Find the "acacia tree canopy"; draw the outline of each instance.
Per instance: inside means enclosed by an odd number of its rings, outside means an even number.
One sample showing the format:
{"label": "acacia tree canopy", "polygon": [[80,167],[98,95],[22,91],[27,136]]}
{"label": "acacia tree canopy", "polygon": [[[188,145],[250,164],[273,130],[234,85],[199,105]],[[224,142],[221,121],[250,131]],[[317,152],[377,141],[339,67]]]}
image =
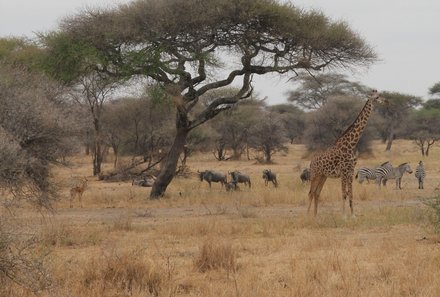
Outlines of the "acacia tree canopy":
{"label": "acacia tree canopy", "polygon": [[[87,10],[64,20],[54,38],[58,35],[81,49],[81,62],[86,64],[80,69],[92,69],[108,75],[124,78],[138,76],[147,77],[163,85],[173,98],[176,108],[176,137],[151,194],[152,198],[162,195],[171,180],[179,155],[182,151],[188,132],[250,95],[252,88],[252,74],[289,73],[296,75],[303,69],[317,71],[327,67],[347,67],[368,65],[376,59],[375,52],[344,22],[331,20],[319,11],[306,11],[289,4],[281,4],[272,0],[160,0],[138,0],[114,9],[102,10]],[[196,113],[190,114],[199,101],[199,97],[211,90],[224,88],[241,79],[241,84],[235,93],[214,99],[210,104]],[[63,67],[63,55],[58,55],[60,47],[49,47],[50,57],[60,57],[52,65],[59,69]],[[85,59],[90,52],[94,58]]]}
{"label": "acacia tree canopy", "polygon": [[323,106],[330,97],[341,96],[358,96],[366,94],[368,92],[368,88],[356,82],[349,81],[344,75],[332,73],[322,74],[313,77],[309,75],[302,75],[298,77],[298,81],[301,82],[301,86],[295,90],[288,92],[288,101],[306,110],[315,110]]}

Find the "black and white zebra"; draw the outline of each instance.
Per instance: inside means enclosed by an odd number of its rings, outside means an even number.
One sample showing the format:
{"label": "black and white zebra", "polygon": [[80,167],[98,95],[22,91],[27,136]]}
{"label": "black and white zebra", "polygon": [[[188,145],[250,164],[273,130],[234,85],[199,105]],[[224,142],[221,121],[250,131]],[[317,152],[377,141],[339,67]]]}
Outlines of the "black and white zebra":
{"label": "black and white zebra", "polygon": [[365,167],[362,167],[358,169],[358,170],[355,177],[358,181],[358,182],[362,184],[366,179],[369,184],[370,180],[376,181],[376,176],[375,169],[373,169]]}
{"label": "black and white zebra", "polygon": [[395,179],[396,181],[396,189],[401,189],[401,180],[404,173],[406,172],[410,174],[412,173],[412,169],[408,163],[404,163],[396,167],[383,166],[376,169],[377,181],[380,187],[380,185],[383,180]]}
{"label": "black and white zebra", "polygon": [[386,186],[387,179],[386,177],[382,178],[380,172],[385,169],[385,170],[387,169],[391,170],[393,167],[392,165],[388,160],[377,167],[374,171],[376,178],[376,183],[378,183],[380,188],[381,184],[384,184],[382,185]]}
{"label": "black and white zebra", "polygon": [[420,161],[418,166],[416,167],[415,172],[415,177],[417,178],[418,182],[418,189],[424,189],[424,181],[426,173],[425,170],[424,165],[422,161]]}

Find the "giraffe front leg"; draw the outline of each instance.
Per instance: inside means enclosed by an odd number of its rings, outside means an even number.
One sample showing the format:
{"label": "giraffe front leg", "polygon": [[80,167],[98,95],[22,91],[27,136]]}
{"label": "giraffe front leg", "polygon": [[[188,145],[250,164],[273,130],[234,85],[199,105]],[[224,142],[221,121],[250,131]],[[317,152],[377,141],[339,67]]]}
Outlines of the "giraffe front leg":
{"label": "giraffe front leg", "polygon": [[349,200],[350,209],[351,213],[351,216],[354,217],[353,201],[353,197],[352,182],[353,181],[352,177],[349,177],[347,181],[347,193]]}
{"label": "giraffe front leg", "polygon": [[347,196],[347,182],[346,177],[341,177],[341,181],[342,197],[342,206],[343,214],[345,214],[345,203]]}

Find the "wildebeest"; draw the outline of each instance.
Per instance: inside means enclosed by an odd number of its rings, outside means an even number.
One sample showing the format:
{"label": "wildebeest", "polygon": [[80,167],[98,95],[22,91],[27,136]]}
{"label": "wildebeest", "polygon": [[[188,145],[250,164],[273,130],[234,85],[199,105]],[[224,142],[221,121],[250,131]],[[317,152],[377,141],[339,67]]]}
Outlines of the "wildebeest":
{"label": "wildebeest", "polygon": [[263,176],[262,176],[264,180],[266,187],[268,184],[268,182],[272,182],[275,187],[279,186],[278,185],[276,174],[269,169],[265,169],[264,171],[263,169]]}
{"label": "wildebeest", "polygon": [[309,181],[310,181],[310,172],[309,168],[305,168],[300,175],[300,180],[301,178],[302,183]]}
{"label": "wildebeest", "polygon": [[200,179],[200,181],[203,181],[204,180],[208,182],[210,189],[211,187],[211,182],[220,182],[222,187],[227,181],[226,175],[221,173],[210,170],[206,170],[201,172],[198,171]]}
{"label": "wildebeest", "polygon": [[148,187],[152,187],[154,183],[156,178],[153,176],[144,176],[144,177],[132,180],[132,186],[137,185],[135,186]]}
{"label": "wildebeest", "polygon": [[235,190],[239,190],[239,188],[236,182],[232,181],[225,183],[225,188],[227,192]]}
{"label": "wildebeest", "polygon": [[229,172],[229,173],[231,176],[233,182],[238,183],[244,183],[246,186],[247,184],[249,188],[251,188],[251,184],[250,177],[247,175],[240,173],[242,172],[236,171],[232,171],[234,172]]}

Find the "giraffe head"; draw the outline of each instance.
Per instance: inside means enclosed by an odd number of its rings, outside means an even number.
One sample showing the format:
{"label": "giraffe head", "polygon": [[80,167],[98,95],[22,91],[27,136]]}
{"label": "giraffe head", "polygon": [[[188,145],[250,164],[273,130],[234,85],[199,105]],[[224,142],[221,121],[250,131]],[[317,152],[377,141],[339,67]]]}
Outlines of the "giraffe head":
{"label": "giraffe head", "polygon": [[389,102],[388,101],[386,98],[380,96],[380,94],[376,89],[372,89],[368,97],[368,100],[370,100],[374,103],[376,103],[376,102],[380,104],[388,105]]}

